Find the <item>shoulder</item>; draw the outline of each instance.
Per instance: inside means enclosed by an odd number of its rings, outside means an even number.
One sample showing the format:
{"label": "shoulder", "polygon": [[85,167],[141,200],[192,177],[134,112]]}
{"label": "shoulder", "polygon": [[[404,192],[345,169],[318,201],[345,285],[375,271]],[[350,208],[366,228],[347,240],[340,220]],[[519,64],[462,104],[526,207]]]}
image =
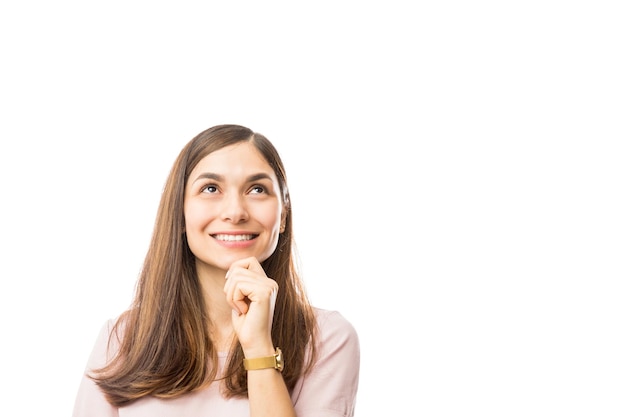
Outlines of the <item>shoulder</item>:
{"label": "shoulder", "polygon": [[325,416],[354,416],[354,407],[358,385],[360,369],[360,355],[358,335],[352,323],[338,311],[321,309],[313,307],[318,326],[315,341],[315,358],[309,371],[301,377],[291,393],[295,410],[298,416],[317,416],[321,414]]}
{"label": "shoulder", "polygon": [[342,328],[347,328],[354,329],[350,321],[347,320],[339,311],[335,310],[321,309],[323,308],[313,307],[314,312],[318,326],[326,328],[333,328],[337,327]]}
{"label": "shoulder", "polygon": [[105,320],[101,327],[89,359],[89,368],[94,369],[102,367],[109,363],[113,357],[117,354],[121,341],[123,329],[123,316],[119,316]]}
{"label": "shoulder", "polygon": [[314,308],[318,329],[318,346],[324,351],[329,353],[336,350],[346,350],[358,355],[359,347],[359,340],[357,332],[353,324],[338,311],[318,308]]}

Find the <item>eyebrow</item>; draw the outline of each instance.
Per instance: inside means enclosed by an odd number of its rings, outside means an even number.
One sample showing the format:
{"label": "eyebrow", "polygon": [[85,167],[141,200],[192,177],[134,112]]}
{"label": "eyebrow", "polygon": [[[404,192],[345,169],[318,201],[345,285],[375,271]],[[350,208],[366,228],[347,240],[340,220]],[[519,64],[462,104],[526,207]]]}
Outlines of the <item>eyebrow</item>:
{"label": "eyebrow", "polygon": [[[208,172],[199,174],[194,181],[194,183],[202,179],[211,179],[217,181],[224,181],[224,176],[214,173]],[[265,179],[271,180],[271,178],[268,174],[264,173],[256,173],[247,177],[247,182],[252,182]]]}

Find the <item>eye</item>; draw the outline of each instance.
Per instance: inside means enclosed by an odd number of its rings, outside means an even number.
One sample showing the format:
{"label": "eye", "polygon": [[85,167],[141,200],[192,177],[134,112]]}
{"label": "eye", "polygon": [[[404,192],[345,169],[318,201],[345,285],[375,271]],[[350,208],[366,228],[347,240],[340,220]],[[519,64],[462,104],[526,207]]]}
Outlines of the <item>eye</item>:
{"label": "eye", "polygon": [[204,185],[201,189],[201,192],[204,193],[213,194],[217,192],[217,186],[216,186],[212,184],[206,184],[208,185]]}
{"label": "eye", "polygon": [[261,194],[266,193],[266,188],[260,185],[253,185],[255,186],[251,187],[250,193],[253,194]]}

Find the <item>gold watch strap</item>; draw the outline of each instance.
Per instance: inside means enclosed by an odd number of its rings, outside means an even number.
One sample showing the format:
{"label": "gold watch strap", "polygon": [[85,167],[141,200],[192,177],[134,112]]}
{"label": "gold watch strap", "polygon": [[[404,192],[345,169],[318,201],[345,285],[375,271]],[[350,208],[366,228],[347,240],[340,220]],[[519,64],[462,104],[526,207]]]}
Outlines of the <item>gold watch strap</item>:
{"label": "gold watch strap", "polygon": [[280,348],[276,348],[276,352],[274,355],[265,357],[253,358],[250,359],[246,358],[243,360],[244,368],[247,370],[255,370],[273,368],[282,371],[282,353]]}

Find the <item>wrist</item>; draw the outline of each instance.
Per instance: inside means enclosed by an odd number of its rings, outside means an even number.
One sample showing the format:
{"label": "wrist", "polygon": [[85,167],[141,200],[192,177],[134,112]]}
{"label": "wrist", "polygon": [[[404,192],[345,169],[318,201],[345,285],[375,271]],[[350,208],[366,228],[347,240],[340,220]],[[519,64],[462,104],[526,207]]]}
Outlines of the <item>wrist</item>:
{"label": "wrist", "polygon": [[271,342],[252,346],[245,347],[243,345],[242,347],[245,358],[252,358],[270,356],[275,354],[275,347]]}
{"label": "wrist", "polygon": [[275,369],[280,372],[282,372],[284,367],[282,351],[278,346],[271,355],[262,356],[258,357],[246,357],[243,361],[244,368],[248,371],[258,370],[265,369]]}

